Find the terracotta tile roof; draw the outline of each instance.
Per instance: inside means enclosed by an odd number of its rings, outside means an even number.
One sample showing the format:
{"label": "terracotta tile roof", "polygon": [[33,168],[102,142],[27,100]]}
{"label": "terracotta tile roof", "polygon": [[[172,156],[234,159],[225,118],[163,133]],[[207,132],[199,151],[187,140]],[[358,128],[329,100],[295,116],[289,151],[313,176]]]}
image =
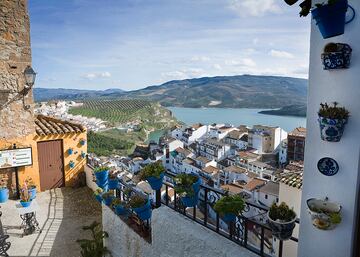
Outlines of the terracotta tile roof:
{"label": "terracotta tile roof", "polygon": [[306,137],[306,128],[301,127],[297,127],[299,128],[295,128],[291,133],[290,131],[289,136],[295,136],[302,137]]}
{"label": "terracotta tile roof", "polygon": [[246,169],[236,166],[232,165],[233,166],[226,167],[224,170],[224,171],[228,172],[239,173],[237,174],[246,173]]}
{"label": "terracotta tile roof", "polygon": [[258,189],[266,184],[266,181],[258,178],[253,178],[253,179],[248,182],[248,183],[244,188],[249,191],[257,190]]}
{"label": "terracotta tile roof", "polygon": [[190,155],[191,153],[192,152],[188,150],[181,147],[179,147],[174,150],[178,153],[181,153],[186,156]]}
{"label": "terracotta tile roof", "polygon": [[239,185],[233,184],[234,183],[230,184],[222,185],[221,188],[222,189],[230,192],[230,194],[239,194],[243,191],[243,187]]}
{"label": "terracotta tile roof", "polygon": [[300,189],[302,189],[303,181],[303,172],[296,173],[294,172],[290,172],[288,173],[284,173],[279,176],[276,180],[289,186],[294,187]]}
{"label": "terracotta tile roof", "polygon": [[196,160],[205,164],[210,162],[211,161],[206,158],[207,157],[200,156],[199,155],[196,159]]}
{"label": "terracotta tile roof", "polygon": [[79,124],[50,117],[41,115],[37,115],[35,118],[35,125],[36,132],[38,136],[55,135],[59,134],[74,133],[84,132],[86,131],[85,127]]}
{"label": "terracotta tile roof", "polygon": [[211,166],[208,166],[202,169],[202,171],[204,171],[206,173],[211,174],[218,173],[219,171],[219,169],[215,167],[210,165]]}

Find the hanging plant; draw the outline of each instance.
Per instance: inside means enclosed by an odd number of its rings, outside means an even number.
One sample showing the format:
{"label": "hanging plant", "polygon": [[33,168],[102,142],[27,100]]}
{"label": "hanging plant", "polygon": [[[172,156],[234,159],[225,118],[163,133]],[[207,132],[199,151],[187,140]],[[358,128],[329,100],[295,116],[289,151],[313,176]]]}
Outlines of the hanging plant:
{"label": "hanging plant", "polygon": [[312,222],[313,226],[319,229],[324,230],[330,230],[335,228],[342,221],[341,212],[342,207],[337,203],[329,202],[327,198],[323,200],[312,198],[307,200],[307,204],[309,212]]}
{"label": "hanging plant", "polygon": [[347,44],[337,43],[329,43],[324,47],[324,51],[321,56],[324,70],[340,69],[347,68],[350,66],[351,55],[352,51],[351,47]]}
{"label": "hanging plant", "polygon": [[221,218],[226,222],[232,222],[236,220],[236,216],[240,214],[241,214],[245,207],[245,202],[243,198],[239,195],[236,195],[232,196],[225,196],[223,197],[215,203],[214,208],[215,211],[220,214]]}
{"label": "hanging plant", "polygon": [[74,161],[70,161],[69,164],[69,166],[71,169],[75,167],[75,162]]}
{"label": "hanging plant", "polygon": [[296,219],[296,213],[292,210],[294,209],[290,209],[286,203],[282,202],[279,206],[275,203],[274,202],[268,213],[268,218],[269,224],[272,230],[273,236],[281,240],[287,240],[291,238],[295,225]]}
{"label": "hanging plant", "polygon": [[67,152],[68,152],[68,155],[72,155],[73,153],[73,148],[69,148]]}
{"label": "hanging plant", "polygon": [[80,143],[79,141],[80,145],[84,146],[86,144],[86,140],[84,139],[80,139]]}
{"label": "hanging plant", "polygon": [[317,116],[319,116],[318,120],[320,128],[321,139],[325,141],[334,142],[339,142],[343,134],[346,123],[347,124],[349,116],[349,111],[343,107],[339,107],[337,102],[334,102],[332,106],[331,106],[326,103],[321,103],[320,106],[321,106]]}
{"label": "hanging plant", "polygon": [[139,178],[142,180],[147,180],[153,190],[157,190],[161,189],[163,183],[163,179],[165,174],[165,169],[163,166],[161,161],[159,161],[147,165],[143,168],[139,174]]}

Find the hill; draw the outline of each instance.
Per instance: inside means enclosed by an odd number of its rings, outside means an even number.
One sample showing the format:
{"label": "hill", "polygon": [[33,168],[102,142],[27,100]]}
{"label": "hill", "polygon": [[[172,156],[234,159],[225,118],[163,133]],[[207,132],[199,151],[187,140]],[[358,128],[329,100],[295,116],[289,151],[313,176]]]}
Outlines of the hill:
{"label": "hill", "polygon": [[303,105],[295,105],[285,106],[277,110],[268,110],[260,111],[259,113],[271,115],[290,116],[306,117],[306,113],[307,109],[305,104]]}
{"label": "hill", "polygon": [[50,89],[34,89],[35,101],[55,99],[80,100],[92,98],[101,99],[135,98],[156,101],[165,106],[192,107],[196,108],[201,107],[251,108],[266,108],[270,109],[293,105],[302,105],[306,103],[307,85],[307,80],[287,77],[265,76],[242,75],[240,76],[230,76],[208,77],[193,79],[169,81],[161,85],[147,87],[143,89],[131,91],[100,91],[78,90]]}

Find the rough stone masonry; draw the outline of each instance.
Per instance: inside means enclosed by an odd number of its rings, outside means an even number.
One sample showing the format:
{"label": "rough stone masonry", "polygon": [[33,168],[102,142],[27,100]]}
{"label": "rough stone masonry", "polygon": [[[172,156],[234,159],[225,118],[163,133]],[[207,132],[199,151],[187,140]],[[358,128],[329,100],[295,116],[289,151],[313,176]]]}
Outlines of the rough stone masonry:
{"label": "rough stone masonry", "polygon": [[0,141],[7,141],[16,138],[22,138],[30,134],[34,133],[35,128],[34,123],[32,90],[24,95],[24,87],[25,83],[23,73],[26,67],[31,64],[30,31],[30,27],[29,18],[27,10],[27,0],[0,0]]}

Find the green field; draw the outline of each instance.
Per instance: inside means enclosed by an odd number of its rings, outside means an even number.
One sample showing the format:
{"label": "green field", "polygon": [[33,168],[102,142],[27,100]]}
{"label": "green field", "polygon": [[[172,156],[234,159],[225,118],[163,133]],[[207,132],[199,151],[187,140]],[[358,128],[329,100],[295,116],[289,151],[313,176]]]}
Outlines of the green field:
{"label": "green field", "polygon": [[147,135],[150,131],[157,130],[165,130],[172,127],[178,123],[176,119],[172,117],[170,112],[166,109],[160,106],[160,104],[143,100],[134,99],[130,100],[97,100],[85,101],[83,106],[70,109],[69,113],[76,115],[80,115],[90,117],[96,117],[108,122],[108,127],[122,127],[127,123],[134,122],[140,125],[140,131],[126,133],[114,128],[112,129],[100,132],[89,132],[88,135],[89,151],[97,154],[106,156],[113,154],[127,155],[133,150],[136,144],[141,143],[147,140]]}

